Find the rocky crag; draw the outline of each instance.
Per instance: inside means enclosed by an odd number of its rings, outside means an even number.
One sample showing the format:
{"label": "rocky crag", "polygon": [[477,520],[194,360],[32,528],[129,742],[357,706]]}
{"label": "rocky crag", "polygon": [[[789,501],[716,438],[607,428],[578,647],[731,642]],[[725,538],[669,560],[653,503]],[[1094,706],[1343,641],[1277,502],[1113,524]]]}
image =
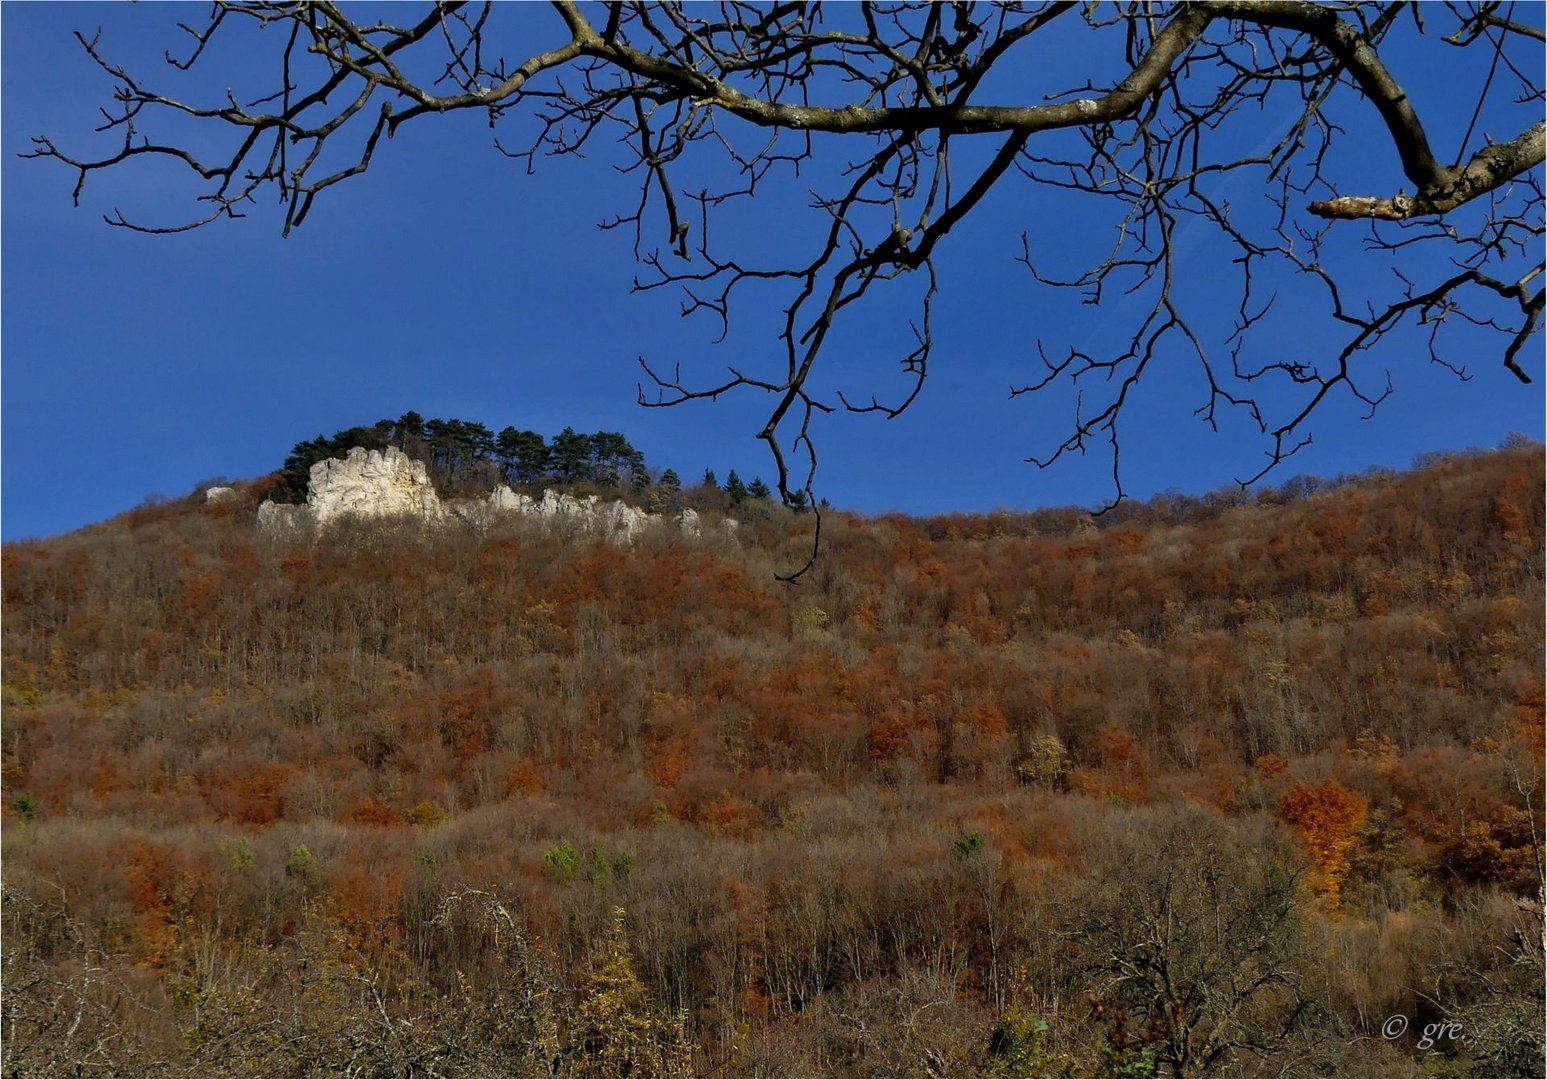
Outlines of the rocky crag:
{"label": "rocky crag", "polygon": [[[306,505],[291,505],[265,501],[258,509],[257,524],[267,535],[280,536],[325,529],[345,517],[417,519],[433,526],[460,522],[480,529],[517,514],[549,527],[560,527],[630,545],[645,531],[672,521],[687,535],[698,536],[703,530],[697,513],[689,508],[665,520],[619,501],[603,501],[596,495],[579,498],[546,490],[538,499],[499,485],[483,499],[440,500],[424,464],[409,457],[395,446],[382,450],[350,449],[346,458],[322,460],[311,467]],[[721,523],[727,532],[735,530],[736,523],[729,519]]]}

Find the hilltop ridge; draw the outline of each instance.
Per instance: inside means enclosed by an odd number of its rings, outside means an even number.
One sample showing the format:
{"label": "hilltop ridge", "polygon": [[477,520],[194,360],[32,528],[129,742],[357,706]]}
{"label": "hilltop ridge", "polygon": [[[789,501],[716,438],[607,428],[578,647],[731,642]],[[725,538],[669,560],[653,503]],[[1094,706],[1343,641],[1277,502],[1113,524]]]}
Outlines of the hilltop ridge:
{"label": "hilltop ridge", "polygon": [[[603,431],[586,434],[567,426],[549,441],[539,432],[507,426],[497,433],[484,423],[459,419],[428,419],[411,410],[396,420],[383,419],[370,426],[356,426],[296,443],[280,469],[263,483],[266,498],[279,503],[305,503],[314,474],[313,467],[322,461],[346,459],[353,449],[384,452],[393,447],[425,468],[418,485],[431,485],[442,500],[486,496],[501,485],[531,493],[550,488],[570,494],[582,486],[612,493],[617,501],[636,502],[652,513],[678,510],[684,484],[674,468],[653,468],[623,433]],[[732,468],[722,489],[733,505],[748,499],[767,500],[774,494],[759,477],[746,484]],[[721,488],[712,469],[706,468],[700,488]],[[798,512],[805,508],[804,493],[792,493],[787,505]]]}
{"label": "hilltop ridge", "polygon": [[[256,510],[257,528],[275,538],[324,529],[342,519],[402,518],[433,527],[456,522],[486,529],[502,516],[513,515],[551,526],[561,525],[623,544],[632,543],[644,530],[662,523],[662,519],[618,499],[603,503],[597,494],[579,497],[544,489],[541,498],[519,493],[500,483],[482,498],[440,499],[424,462],[413,459],[393,444],[381,449],[350,448],[343,457],[324,458],[310,465],[306,504],[300,506],[265,499]],[[696,537],[701,531],[698,513],[690,507],[682,507],[671,518],[684,533]],[[205,493],[208,500],[229,488],[212,488]],[[720,522],[728,531],[735,528],[734,518]]]}

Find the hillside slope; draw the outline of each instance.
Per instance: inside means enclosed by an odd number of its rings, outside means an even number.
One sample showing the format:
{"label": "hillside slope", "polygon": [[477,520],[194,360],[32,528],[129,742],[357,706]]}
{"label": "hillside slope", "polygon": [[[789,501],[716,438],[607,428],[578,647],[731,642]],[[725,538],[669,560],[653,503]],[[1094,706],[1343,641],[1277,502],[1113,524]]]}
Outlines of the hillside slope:
{"label": "hillside slope", "polygon": [[[745,504],[737,538],[649,534],[631,549],[508,523],[478,533],[359,523],[305,544],[265,538],[253,526],[255,498],[153,505],[75,535],[4,547],[5,1063],[14,1072],[602,1074],[1541,1074],[1543,456],[1536,446],[1442,460],[1422,470],[1238,500],[1158,500],[1097,524],[1074,513],[826,519],[823,558],[798,587],[774,581],[808,550],[811,517]],[[1383,1039],[1382,1024],[1400,1014],[1412,1030]],[[1421,1046],[1426,1025],[1461,1025]]]}

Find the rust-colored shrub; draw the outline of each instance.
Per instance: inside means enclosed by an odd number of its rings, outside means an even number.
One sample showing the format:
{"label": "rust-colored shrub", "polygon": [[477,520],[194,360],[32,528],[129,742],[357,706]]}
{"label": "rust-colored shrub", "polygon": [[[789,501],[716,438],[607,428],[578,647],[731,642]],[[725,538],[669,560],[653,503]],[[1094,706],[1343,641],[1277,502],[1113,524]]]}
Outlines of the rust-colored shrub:
{"label": "rust-colored shrub", "polygon": [[1332,778],[1320,781],[1298,783],[1287,790],[1280,801],[1280,817],[1296,829],[1321,875],[1320,887],[1329,907],[1339,904],[1341,883],[1348,866],[1350,855],[1366,816],[1368,804],[1365,798]]}

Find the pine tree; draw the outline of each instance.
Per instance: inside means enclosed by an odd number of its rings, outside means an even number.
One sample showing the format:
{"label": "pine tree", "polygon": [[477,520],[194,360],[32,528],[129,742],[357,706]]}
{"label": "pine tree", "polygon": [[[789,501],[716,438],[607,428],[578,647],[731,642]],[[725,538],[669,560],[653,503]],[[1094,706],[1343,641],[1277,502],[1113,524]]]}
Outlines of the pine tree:
{"label": "pine tree", "polygon": [[[552,465],[552,454],[543,436],[539,432],[526,430],[518,431],[508,428],[500,436],[501,453],[509,455],[509,463],[517,481],[526,484],[537,484],[547,475]],[[507,441],[506,432],[511,432]]]}
{"label": "pine tree", "polygon": [[746,494],[750,497],[756,499],[766,499],[770,497],[771,493],[770,489],[759,476],[746,488]]}
{"label": "pine tree", "polygon": [[748,491],[735,469],[732,469],[728,477],[724,489],[734,503],[740,504],[747,496]]}
{"label": "pine tree", "polygon": [[631,468],[636,461],[642,466],[644,458],[629,443],[622,433],[599,431],[588,437],[591,466],[591,477],[595,482],[616,487],[620,482],[624,471]]}
{"label": "pine tree", "polygon": [[668,468],[661,474],[654,491],[651,492],[648,501],[648,509],[653,513],[663,513],[681,509],[681,480],[675,470]]}
{"label": "pine tree", "polygon": [[572,427],[567,427],[554,437],[551,446],[551,464],[559,479],[571,483],[589,479],[591,474],[591,442],[588,436],[575,432]]}
{"label": "pine tree", "polygon": [[418,440],[423,438],[425,422],[423,416],[416,411],[411,410],[404,413],[393,425],[393,439],[396,445],[403,446],[406,440],[411,439]]}
{"label": "pine tree", "polygon": [[497,433],[495,442],[496,452],[502,466],[502,472],[505,479],[510,480],[515,474],[515,464],[517,443],[520,433],[512,426],[507,426]]}

